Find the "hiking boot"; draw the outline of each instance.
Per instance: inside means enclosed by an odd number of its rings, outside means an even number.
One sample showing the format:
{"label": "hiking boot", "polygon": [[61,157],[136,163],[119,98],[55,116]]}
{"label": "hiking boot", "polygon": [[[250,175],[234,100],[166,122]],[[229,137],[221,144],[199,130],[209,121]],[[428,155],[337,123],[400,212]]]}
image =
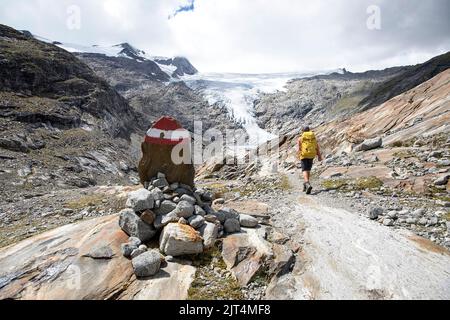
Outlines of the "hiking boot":
{"label": "hiking boot", "polygon": [[303,183],[303,192],[306,192],[307,190],[307,184],[305,183]]}
{"label": "hiking boot", "polygon": [[306,187],[307,187],[306,190],[306,194],[309,195],[311,194],[313,187],[308,183]]}

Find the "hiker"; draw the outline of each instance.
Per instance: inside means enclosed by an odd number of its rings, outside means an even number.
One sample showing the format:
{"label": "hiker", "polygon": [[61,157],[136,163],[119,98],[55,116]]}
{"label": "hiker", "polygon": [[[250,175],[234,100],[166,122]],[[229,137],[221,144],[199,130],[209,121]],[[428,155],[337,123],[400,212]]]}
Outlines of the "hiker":
{"label": "hiker", "polygon": [[319,161],[322,161],[322,157],[319,146],[316,139],[315,135],[307,125],[302,131],[304,131],[298,141],[299,157],[301,161],[301,166],[303,174],[304,179],[303,190],[307,194],[311,194],[313,188],[310,183],[310,174],[313,164],[314,159],[317,155]]}

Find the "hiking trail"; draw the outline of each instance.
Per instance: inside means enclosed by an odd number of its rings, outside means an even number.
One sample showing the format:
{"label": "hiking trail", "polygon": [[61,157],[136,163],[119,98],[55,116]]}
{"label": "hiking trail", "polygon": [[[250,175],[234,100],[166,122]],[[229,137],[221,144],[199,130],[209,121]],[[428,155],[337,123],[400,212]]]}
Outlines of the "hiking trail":
{"label": "hiking trail", "polygon": [[419,237],[406,230],[396,230],[386,227],[348,210],[334,207],[322,201],[322,196],[306,195],[301,192],[301,181],[292,174],[289,179],[295,191],[286,198],[293,210],[285,210],[285,215],[272,218],[274,227],[286,232],[288,236],[302,244],[293,272],[284,275],[272,282],[268,289],[267,298],[272,299],[450,299],[450,253],[444,248],[436,245],[424,238]]}

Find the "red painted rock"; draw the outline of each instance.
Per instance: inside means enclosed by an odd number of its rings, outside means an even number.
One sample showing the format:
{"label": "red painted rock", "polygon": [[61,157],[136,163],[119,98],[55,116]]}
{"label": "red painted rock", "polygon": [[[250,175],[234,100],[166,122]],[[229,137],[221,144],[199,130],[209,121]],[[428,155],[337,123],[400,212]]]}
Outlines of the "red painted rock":
{"label": "red painted rock", "polygon": [[164,173],[169,183],[179,182],[190,186],[194,186],[195,169],[191,159],[191,139],[189,131],[183,128],[178,121],[170,117],[162,117],[149,129],[146,135],[145,140],[142,144],[142,158],[139,164],[139,170],[140,180],[142,184],[150,180],[157,175],[158,172]]}

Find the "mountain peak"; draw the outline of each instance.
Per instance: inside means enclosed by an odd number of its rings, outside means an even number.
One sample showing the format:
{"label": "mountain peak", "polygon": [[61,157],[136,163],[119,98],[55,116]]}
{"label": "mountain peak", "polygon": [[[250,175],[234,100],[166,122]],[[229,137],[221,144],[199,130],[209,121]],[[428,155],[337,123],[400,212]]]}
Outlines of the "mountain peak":
{"label": "mountain peak", "polygon": [[123,49],[118,53],[119,56],[123,56],[142,61],[143,60],[145,60],[146,53],[142,50],[140,50],[134,47],[128,43],[123,43],[113,46],[116,47]]}

